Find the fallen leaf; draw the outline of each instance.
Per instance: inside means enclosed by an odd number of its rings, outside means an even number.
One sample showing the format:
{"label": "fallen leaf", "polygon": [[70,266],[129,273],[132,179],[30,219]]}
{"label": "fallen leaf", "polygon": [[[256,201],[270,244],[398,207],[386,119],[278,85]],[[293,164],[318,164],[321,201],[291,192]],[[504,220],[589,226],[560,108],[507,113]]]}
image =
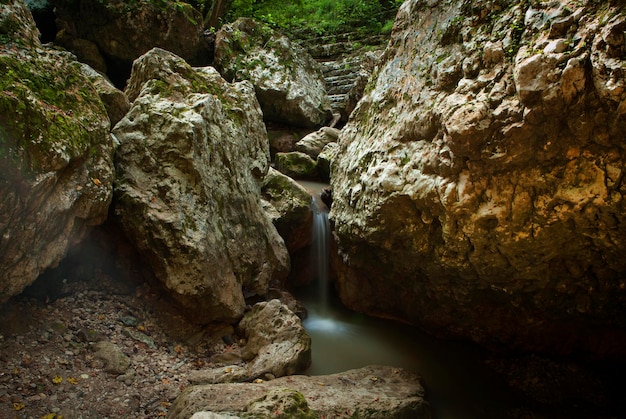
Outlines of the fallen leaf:
{"label": "fallen leaf", "polygon": [[57,417],[55,413],[50,413],[48,414],[47,414],[41,417],[41,419],[55,419]]}
{"label": "fallen leaf", "polygon": [[102,185],[101,181],[97,178],[94,178],[92,179],[94,184],[98,186],[101,186]]}
{"label": "fallen leaf", "polygon": [[263,383],[263,380],[261,379],[256,379],[255,378],[254,383]]}
{"label": "fallen leaf", "polygon": [[19,411],[25,408],[25,405],[22,403],[13,403],[13,410],[18,411]]}
{"label": "fallen leaf", "polygon": [[61,384],[63,380],[63,378],[62,377],[57,375],[53,379],[52,377],[52,382],[55,384]]}
{"label": "fallen leaf", "polygon": [[67,377],[67,381],[72,384],[75,385],[79,384],[77,379],[73,377],[69,377],[68,379]]}

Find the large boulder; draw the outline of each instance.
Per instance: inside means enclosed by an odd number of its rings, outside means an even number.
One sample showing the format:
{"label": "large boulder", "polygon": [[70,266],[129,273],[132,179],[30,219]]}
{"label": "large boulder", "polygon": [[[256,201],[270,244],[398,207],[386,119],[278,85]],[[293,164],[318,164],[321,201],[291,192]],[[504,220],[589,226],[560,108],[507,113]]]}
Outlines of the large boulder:
{"label": "large boulder", "polygon": [[253,378],[268,375],[278,377],[300,373],[307,369],[311,363],[311,340],[304,328],[299,317],[277,298],[269,301],[258,303],[243,317],[238,327],[241,335],[245,338],[246,342],[242,352],[243,358],[247,363],[248,376]]}
{"label": "large boulder", "polygon": [[599,354],[626,354],[626,213],[624,209],[624,133],[626,129],[626,47],[624,43],[625,9],[595,2],[522,3],[515,1],[454,1],[431,8],[428,1],[410,0],[400,8],[389,46],[366,92],[340,137],[340,146],[331,177],[334,199],[331,215],[339,245],[339,293],[348,307],[373,314],[403,319],[440,335],[467,337],[486,344],[567,353],[582,349]]}
{"label": "large boulder", "polygon": [[37,41],[37,32],[31,15],[21,1],[0,3],[0,129],[0,247],[0,303],[18,294],[48,268],[56,266],[64,257],[71,246],[81,241],[89,226],[102,223],[106,219],[112,196],[114,143],[109,133],[109,120],[105,109],[95,89],[83,73],[81,66],[70,54],[44,48]]}
{"label": "large boulder", "polygon": [[187,3],[170,1],[137,1],[131,2],[120,0],[51,0],[54,6],[58,31],[55,42],[76,54],[80,60],[109,75],[120,86],[125,81],[133,61],[154,47],[160,47],[176,54],[195,65],[208,62],[208,51],[203,36],[203,20],[201,14]]}
{"label": "large boulder", "polygon": [[330,106],[321,69],[317,63],[306,51],[292,43],[286,37],[274,32],[271,28],[247,18],[241,18],[231,24],[224,25],[217,33],[215,44],[215,65],[227,80],[248,80],[253,83],[266,120],[304,127],[313,127],[322,125],[332,118]]}
{"label": "large boulder", "polygon": [[262,208],[259,183],[269,169],[269,145],[259,106],[249,82],[232,84],[225,82],[213,67],[191,68],[182,58],[156,47],[135,62],[126,93],[133,102],[131,110],[117,125],[113,131],[120,143],[117,158],[116,213],[126,234],[139,250],[156,276],[197,322],[206,323],[216,320],[232,321],[242,317],[245,305],[243,293],[264,295],[271,281],[279,282],[288,273],[289,259],[284,243]]}
{"label": "large boulder", "polygon": [[[425,400],[424,389],[418,376],[403,369],[381,366],[370,366],[326,376],[291,376],[265,382],[250,384],[237,383],[189,386],[176,400],[169,411],[171,419],[188,418],[198,412],[221,414],[227,417],[231,414],[241,417],[302,417],[355,417],[387,419],[402,418],[427,419],[431,418],[430,404]],[[297,410],[283,416],[281,410],[276,409],[268,415],[259,409],[267,405],[297,407]]]}

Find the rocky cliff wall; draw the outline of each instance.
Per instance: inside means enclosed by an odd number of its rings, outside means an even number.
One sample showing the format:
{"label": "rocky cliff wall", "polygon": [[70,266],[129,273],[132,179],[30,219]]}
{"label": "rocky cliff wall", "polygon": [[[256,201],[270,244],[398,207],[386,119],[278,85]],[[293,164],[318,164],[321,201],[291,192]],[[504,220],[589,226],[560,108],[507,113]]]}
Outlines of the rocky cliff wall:
{"label": "rocky cliff wall", "polygon": [[339,289],[342,300],[350,307],[376,315],[403,319],[441,335],[468,337],[483,343],[567,353],[579,349],[600,353],[624,352],[626,292],[626,231],[624,207],[624,136],[626,131],[625,46],[626,15],[623,2],[575,1],[549,2],[409,0],[400,8],[390,43],[361,100],[340,137],[340,149],[332,170],[334,201],[331,216],[339,246]]}

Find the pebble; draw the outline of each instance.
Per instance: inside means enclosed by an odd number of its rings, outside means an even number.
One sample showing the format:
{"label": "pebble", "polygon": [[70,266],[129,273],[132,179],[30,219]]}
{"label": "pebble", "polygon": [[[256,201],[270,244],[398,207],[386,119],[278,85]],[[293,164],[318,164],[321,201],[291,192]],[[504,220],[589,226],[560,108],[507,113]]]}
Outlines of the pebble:
{"label": "pebble", "polygon": [[[168,405],[164,403],[173,401],[189,383],[186,377],[200,365],[207,365],[210,361],[202,354],[213,354],[226,348],[214,344],[222,335],[195,341],[192,347],[186,343],[192,336],[203,336],[203,329],[184,320],[173,306],[159,299],[157,292],[118,295],[96,288],[114,280],[108,276],[91,282],[67,282],[66,287],[77,287],[71,295],[43,304],[34,304],[26,298],[14,300],[16,312],[23,313],[25,328],[17,335],[3,332],[0,356],[0,418],[9,417],[41,418],[52,413],[69,417],[113,417],[135,418],[158,417],[167,412]],[[104,371],[104,362],[94,357],[93,345],[102,340],[113,342],[130,361],[130,368],[123,374],[111,374]],[[24,415],[17,415],[12,403],[24,403]],[[62,378],[62,383],[53,383],[52,379],[57,375]],[[149,331],[149,335],[135,328],[142,325]],[[142,289],[149,289],[149,285],[141,284]],[[126,315],[131,309],[134,314]],[[124,413],[118,410],[124,406]]]}

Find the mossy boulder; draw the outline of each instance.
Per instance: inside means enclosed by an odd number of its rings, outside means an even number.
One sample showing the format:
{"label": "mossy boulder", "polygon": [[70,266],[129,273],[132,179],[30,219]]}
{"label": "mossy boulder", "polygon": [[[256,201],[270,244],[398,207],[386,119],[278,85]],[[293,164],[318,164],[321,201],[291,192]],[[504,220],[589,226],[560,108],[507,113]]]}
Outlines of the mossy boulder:
{"label": "mossy boulder", "polygon": [[221,417],[258,418],[278,417],[283,418],[328,418],[349,417],[353,418],[430,419],[433,415],[419,376],[403,369],[389,366],[369,366],[330,375],[318,376],[294,375],[251,384],[239,383],[191,385],[184,390],[172,405],[168,414],[172,419]]}
{"label": "mossy boulder", "polygon": [[1,17],[21,15],[25,20],[17,20],[21,25],[11,35],[16,36],[0,46],[0,168],[0,230],[4,233],[0,242],[0,302],[19,293],[45,270],[58,264],[70,247],[81,240],[88,226],[101,223],[106,219],[112,196],[114,143],[109,133],[110,121],[99,95],[83,72],[81,66],[71,54],[44,48],[34,42],[37,36],[32,18],[21,2],[1,4]]}
{"label": "mossy boulder", "polygon": [[31,14],[23,0],[5,0],[0,3],[0,46],[4,45],[5,47],[12,46],[23,48],[31,48],[39,45],[39,33]]}
{"label": "mossy boulder", "polygon": [[274,121],[296,126],[309,127],[321,126],[332,117],[331,110],[320,66],[307,52],[267,26],[246,18],[240,18],[236,22],[223,26],[216,35],[215,48],[215,66],[227,80],[249,80],[254,86],[266,120]]}
{"label": "mossy boulder", "polygon": [[276,153],[275,158],[276,168],[282,173],[294,179],[315,179],[318,174],[316,161],[314,160],[308,155],[304,153],[295,151],[297,152],[280,153]]}

